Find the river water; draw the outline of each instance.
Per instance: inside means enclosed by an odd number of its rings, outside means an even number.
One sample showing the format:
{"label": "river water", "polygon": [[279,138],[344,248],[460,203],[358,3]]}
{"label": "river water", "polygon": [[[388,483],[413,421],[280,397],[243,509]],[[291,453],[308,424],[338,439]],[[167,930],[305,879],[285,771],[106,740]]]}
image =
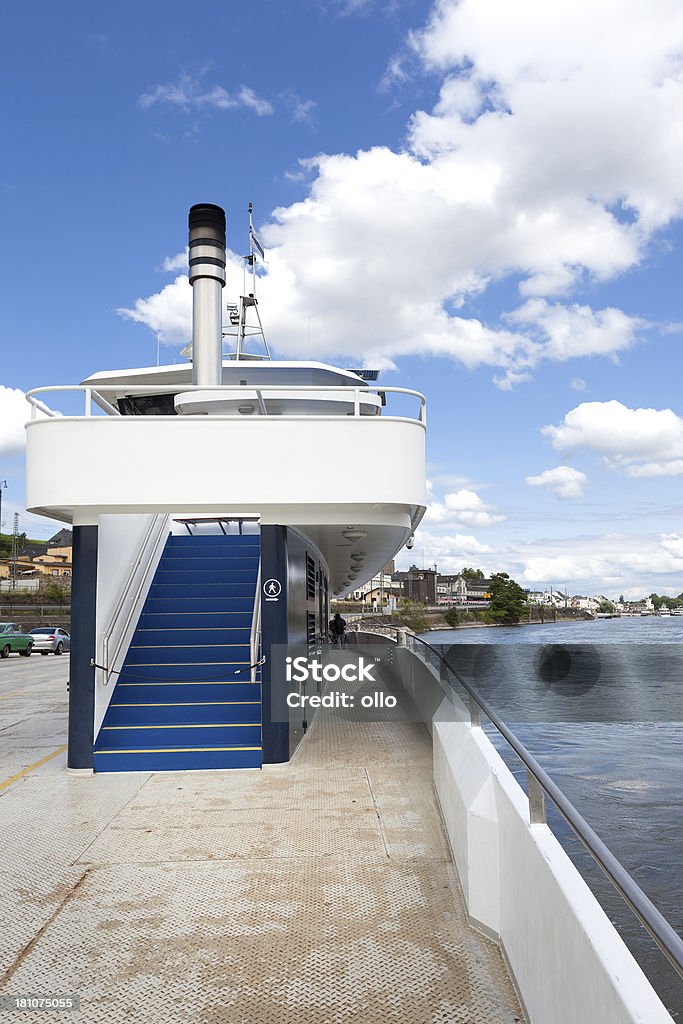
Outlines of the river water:
{"label": "river water", "polygon": [[[676,930],[683,929],[683,616],[550,623],[515,627],[481,627],[427,632],[423,638],[450,657],[531,751]],[[549,824],[590,885],[677,1022],[683,1020],[683,984],[647,934],[559,815],[549,806]],[[526,774],[511,750],[490,724],[484,727],[523,786]]]}

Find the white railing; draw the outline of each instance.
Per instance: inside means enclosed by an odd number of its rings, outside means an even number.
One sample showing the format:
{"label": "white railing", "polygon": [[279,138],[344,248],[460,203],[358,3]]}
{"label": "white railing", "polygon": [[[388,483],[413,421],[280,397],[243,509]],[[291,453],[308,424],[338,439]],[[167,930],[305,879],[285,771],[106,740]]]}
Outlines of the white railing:
{"label": "white railing", "polygon": [[156,558],[161,542],[167,537],[169,530],[169,514],[159,514],[154,516],[143,536],[136,558],[110,617],[108,625],[104,632],[102,644],[102,665],[105,673],[104,686],[108,685],[115,667],[134,615],[139,607],[139,603],[146,593],[147,583],[152,565],[156,566]]}
{"label": "white railing", "polygon": [[260,592],[261,582],[261,563],[259,559],[259,566],[257,574],[255,595],[250,636],[250,681],[253,683],[257,682],[257,671],[261,655],[261,596]]}
{"label": "white railing", "polygon": [[[362,417],[365,421],[373,416],[362,412],[361,396],[365,394],[384,395],[405,395],[415,397],[419,403],[418,417],[392,416],[387,418],[402,420],[417,421],[426,427],[426,400],[424,394],[412,389],[374,385],[347,386],[342,384],[329,386],[283,384],[245,385],[220,385],[210,386],[186,384],[162,385],[108,385],[107,390],[123,390],[126,396],[184,393],[195,391],[238,396],[255,393],[258,404],[258,416],[269,416],[264,396],[274,392],[288,396],[299,394],[320,394],[321,398],[333,394],[338,401],[341,396],[352,401],[354,417]],[[94,389],[84,385],[41,386],[26,392],[26,398],[31,406],[31,421],[36,420],[38,410],[51,417],[72,417],[49,408],[37,395],[49,393],[80,392],[84,394],[84,415],[87,419],[93,415],[92,406],[93,402],[109,415],[120,416],[120,412]],[[241,413],[212,415],[210,419],[238,419],[243,421],[248,418]],[[277,419],[300,419],[302,414],[277,413]],[[177,419],[176,416],[153,416],[154,419]],[[309,413],[304,418],[314,417],[316,413]],[[323,418],[329,418],[330,414],[326,413]]]}

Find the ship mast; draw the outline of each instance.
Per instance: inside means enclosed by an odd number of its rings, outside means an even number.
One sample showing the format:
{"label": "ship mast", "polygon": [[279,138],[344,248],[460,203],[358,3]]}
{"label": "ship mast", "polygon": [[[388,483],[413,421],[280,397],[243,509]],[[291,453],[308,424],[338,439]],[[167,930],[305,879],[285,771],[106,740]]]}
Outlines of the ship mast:
{"label": "ship mast", "polygon": [[[236,346],[233,358],[237,361],[243,358],[255,358],[246,353],[245,345],[248,338],[260,335],[265,349],[265,358],[270,359],[271,357],[259,311],[256,295],[256,285],[257,279],[256,268],[257,258],[265,263],[265,251],[253,228],[253,205],[250,201],[248,205],[249,221],[249,254],[244,257],[243,295],[239,297],[239,305],[227,305],[231,326],[237,327],[237,331],[223,331],[224,336],[236,336]],[[248,323],[248,309],[253,309],[257,323]],[[251,292],[246,293],[247,272],[251,270]]]}

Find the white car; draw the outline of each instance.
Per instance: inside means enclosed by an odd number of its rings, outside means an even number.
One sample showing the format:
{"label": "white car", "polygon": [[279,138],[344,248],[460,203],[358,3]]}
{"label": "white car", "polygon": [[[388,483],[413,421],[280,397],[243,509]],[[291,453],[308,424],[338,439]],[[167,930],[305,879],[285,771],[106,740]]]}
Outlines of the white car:
{"label": "white car", "polygon": [[42,627],[31,630],[29,635],[33,636],[33,651],[45,656],[52,652],[56,655],[60,655],[65,651],[70,650],[70,634],[60,627]]}

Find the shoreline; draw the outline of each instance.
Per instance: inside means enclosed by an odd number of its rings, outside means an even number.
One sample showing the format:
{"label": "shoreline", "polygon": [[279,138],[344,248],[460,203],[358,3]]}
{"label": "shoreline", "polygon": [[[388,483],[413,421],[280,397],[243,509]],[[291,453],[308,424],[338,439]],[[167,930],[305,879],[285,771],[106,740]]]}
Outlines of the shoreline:
{"label": "shoreline", "polygon": [[593,622],[597,620],[593,619],[575,618],[572,617],[564,619],[548,620],[544,621],[538,620],[525,620],[514,624],[496,623],[466,622],[454,626],[429,626],[420,632],[425,633],[439,631],[457,631],[462,629],[493,628],[516,628],[524,626],[531,626],[546,625],[550,626],[560,624]]}

